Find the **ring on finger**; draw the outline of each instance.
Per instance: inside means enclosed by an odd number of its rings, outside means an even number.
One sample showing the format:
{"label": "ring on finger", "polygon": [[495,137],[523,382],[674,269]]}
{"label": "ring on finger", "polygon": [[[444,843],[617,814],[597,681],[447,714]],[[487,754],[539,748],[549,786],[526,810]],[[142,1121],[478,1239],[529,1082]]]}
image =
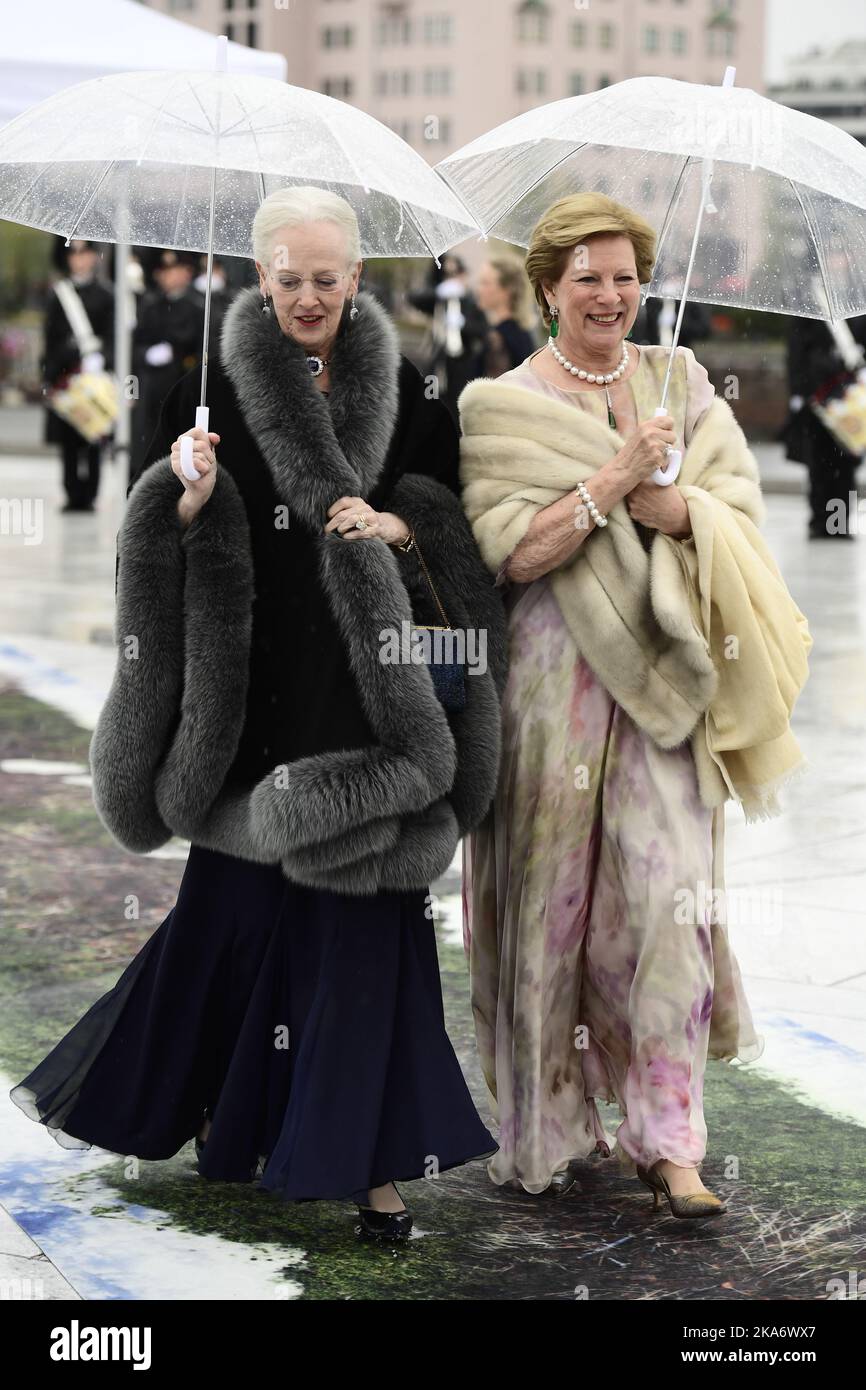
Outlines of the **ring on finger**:
{"label": "ring on finger", "polygon": [[355,528],[362,531],[367,529],[368,523],[364,518],[359,515],[355,520]]}

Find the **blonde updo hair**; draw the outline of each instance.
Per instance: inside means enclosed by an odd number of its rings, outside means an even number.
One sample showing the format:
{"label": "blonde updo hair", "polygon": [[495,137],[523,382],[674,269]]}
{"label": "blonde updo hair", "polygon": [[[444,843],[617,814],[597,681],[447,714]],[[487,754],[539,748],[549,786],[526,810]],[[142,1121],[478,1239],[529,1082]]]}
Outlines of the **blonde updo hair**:
{"label": "blonde updo hair", "polygon": [[516,256],[506,253],[495,253],[487,257],[487,263],[496,274],[503,289],[508,293],[511,316],[524,328],[532,328],[536,323],[531,291],[523,263]]}
{"label": "blonde updo hair", "polygon": [[655,257],[656,233],[647,221],[627,207],[600,193],[586,192],[564,197],[553,204],[543,215],[533,230],[526,260],[526,270],[546,327],[550,326],[551,316],[543,285],[558,281],[564,272],[568,257],[576,247],[597,234],[626,235],[633,245],[638,280],[642,284],[650,281]]}
{"label": "blonde updo hair", "polygon": [[361,261],[360,238],[357,218],[351,205],[341,196],[315,186],[290,186],[276,190],[263,200],[254,217],[252,227],[253,258],[264,266],[268,266],[273,253],[275,236],[283,227],[328,220],[340,227],[346,238],[349,265]]}

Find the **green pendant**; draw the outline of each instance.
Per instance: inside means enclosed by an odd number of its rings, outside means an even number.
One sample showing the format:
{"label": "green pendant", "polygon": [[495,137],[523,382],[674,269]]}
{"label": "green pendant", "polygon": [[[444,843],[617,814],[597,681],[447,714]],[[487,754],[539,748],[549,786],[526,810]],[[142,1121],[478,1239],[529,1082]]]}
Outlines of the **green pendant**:
{"label": "green pendant", "polygon": [[550,329],[550,337],[554,339],[558,336],[559,329],[558,316],[553,316],[551,320]]}
{"label": "green pendant", "polygon": [[609,403],[608,404],[607,412],[608,414],[608,424],[611,429],[616,430],[616,421]]}

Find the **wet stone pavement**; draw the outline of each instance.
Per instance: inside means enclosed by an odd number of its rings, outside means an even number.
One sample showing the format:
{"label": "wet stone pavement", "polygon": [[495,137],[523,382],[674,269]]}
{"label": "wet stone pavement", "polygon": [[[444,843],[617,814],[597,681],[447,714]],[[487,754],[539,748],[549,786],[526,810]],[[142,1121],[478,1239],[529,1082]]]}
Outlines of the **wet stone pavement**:
{"label": "wet stone pavement", "polygon": [[[706,1185],[727,1199],[728,1213],[713,1221],[688,1223],[653,1209],[651,1194],[610,1159],[597,1157],[576,1166],[578,1182],[566,1196],[532,1195],[491,1184],[482,1160],[431,1179],[400,1185],[417,1227],[405,1248],[372,1245],[357,1239],[352,1205],[336,1202],[288,1204],[255,1184],[214,1183],[199,1177],[192,1142],[169,1161],[148,1162],[98,1151],[66,1151],[8,1100],[8,1091],[119,975],[171,908],[183,870],[186,847],[178,841],[152,857],[131,856],[115,846],[96,818],[85,771],[89,733],[7,681],[1,691],[4,712],[0,737],[0,859],[2,866],[0,941],[0,1201],[8,1214],[0,1262],[5,1277],[41,1280],[44,1296],[95,1299],[534,1300],[811,1300],[828,1298],[828,1283],[866,1262],[866,1181],[862,1127],[807,1104],[783,1081],[751,1068],[711,1062],[706,1073],[705,1103],[710,1144],[704,1171]],[[473,1041],[464,953],[459,941],[459,885],[453,873],[434,887],[443,908],[437,931],[449,1031],[480,1112],[491,1125]],[[140,921],[125,921],[116,906],[131,892],[140,897]],[[22,770],[19,758],[44,769],[41,776]],[[618,1112],[607,1106],[604,1121],[615,1129]]]}

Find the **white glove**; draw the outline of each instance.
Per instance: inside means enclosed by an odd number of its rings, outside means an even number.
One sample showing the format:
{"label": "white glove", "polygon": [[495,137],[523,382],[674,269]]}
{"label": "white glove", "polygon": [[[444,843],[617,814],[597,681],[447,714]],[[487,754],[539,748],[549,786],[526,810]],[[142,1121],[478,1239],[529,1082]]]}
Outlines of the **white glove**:
{"label": "white glove", "polygon": [[149,365],[157,367],[167,364],[172,361],[174,355],[172,346],[167,342],[162,342],[152,346],[145,351],[145,360]]}
{"label": "white glove", "polygon": [[97,351],[86,353],[82,358],[82,371],[88,373],[101,373],[104,369],[105,363],[103,354]]}
{"label": "white glove", "polygon": [[466,292],[465,287],[459,279],[455,277],[442,281],[436,288],[436,297],[440,299],[447,300],[455,298],[461,298]]}

